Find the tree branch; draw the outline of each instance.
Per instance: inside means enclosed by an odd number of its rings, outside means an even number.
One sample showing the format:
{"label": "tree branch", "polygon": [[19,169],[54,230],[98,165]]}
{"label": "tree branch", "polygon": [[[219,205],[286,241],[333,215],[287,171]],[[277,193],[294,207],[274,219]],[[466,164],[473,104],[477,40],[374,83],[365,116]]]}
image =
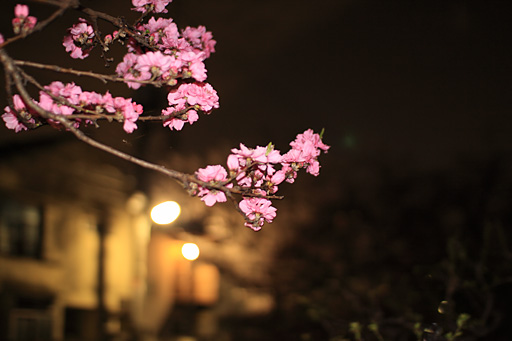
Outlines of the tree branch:
{"label": "tree branch", "polygon": [[148,80],[124,79],[126,78],[118,77],[113,75],[109,75],[101,74],[89,71],[82,71],[69,68],[66,68],[55,65],[51,65],[34,62],[19,60],[12,60],[16,65],[33,67],[35,68],[53,71],[55,72],[75,75],[80,77],[82,76],[94,78],[99,80],[106,84],[110,81],[115,82],[121,82],[125,83],[128,82],[132,83],[149,84],[158,87],[168,84],[165,82],[163,82]]}

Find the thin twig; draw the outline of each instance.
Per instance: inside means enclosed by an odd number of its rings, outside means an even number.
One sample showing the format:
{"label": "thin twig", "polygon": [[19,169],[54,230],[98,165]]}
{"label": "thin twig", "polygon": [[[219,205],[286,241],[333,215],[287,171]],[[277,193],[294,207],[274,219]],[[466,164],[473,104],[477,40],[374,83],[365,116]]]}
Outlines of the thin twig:
{"label": "thin twig", "polygon": [[101,81],[106,84],[110,81],[115,82],[121,82],[125,83],[128,82],[132,83],[149,84],[158,87],[168,84],[162,81],[158,82],[158,81],[145,80],[127,79],[119,77],[112,75],[106,75],[93,72],[89,71],[82,71],[69,68],[65,68],[55,65],[44,64],[40,63],[20,60],[12,60],[16,65],[34,67],[40,69],[48,70],[60,73],[72,74],[72,75],[89,77],[97,79]]}

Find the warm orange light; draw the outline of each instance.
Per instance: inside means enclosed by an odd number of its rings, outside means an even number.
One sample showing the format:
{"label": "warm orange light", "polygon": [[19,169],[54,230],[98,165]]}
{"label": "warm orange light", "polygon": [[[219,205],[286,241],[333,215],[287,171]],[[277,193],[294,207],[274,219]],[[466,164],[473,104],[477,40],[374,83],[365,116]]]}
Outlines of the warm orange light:
{"label": "warm orange light", "polygon": [[154,222],[161,225],[169,224],[176,220],[180,214],[181,210],[179,204],[173,201],[166,201],[155,206],[151,211],[151,217]]}
{"label": "warm orange light", "polygon": [[192,243],[185,243],[182,248],[182,256],[188,260],[192,261],[198,258],[200,252],[198,247],[196,244]]}

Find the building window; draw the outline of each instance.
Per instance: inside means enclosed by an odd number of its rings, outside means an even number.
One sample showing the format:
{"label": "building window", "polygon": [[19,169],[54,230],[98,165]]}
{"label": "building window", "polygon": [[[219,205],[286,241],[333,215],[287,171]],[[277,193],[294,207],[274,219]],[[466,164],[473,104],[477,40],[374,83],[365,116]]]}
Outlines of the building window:
{"label": "building window", "polygon": [[0,200],[0,255],[4,256],[23,257],[40,258],[41,254],[42,238],[42,211],[41,207],[19,201],[6,199],[4,195]]}
{"label": "building window", "polygon": [[52,318],[50,310],[28,309],[13,309],[10,313],[9,324],[10,338],[11,340],[26,341],[44,341],[52,339]]}

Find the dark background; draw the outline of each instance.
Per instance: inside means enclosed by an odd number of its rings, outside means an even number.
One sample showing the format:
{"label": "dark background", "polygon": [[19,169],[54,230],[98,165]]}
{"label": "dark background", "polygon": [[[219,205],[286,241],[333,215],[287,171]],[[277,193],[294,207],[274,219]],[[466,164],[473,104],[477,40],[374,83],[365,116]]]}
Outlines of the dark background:
{"label": "dark background", "polygon": [[[510,240],[512,193],[511,83],[510,4],[505,1],[315,1],[236,1],[176,0],[167,8],[180,27],[203,25],[213,32],[217,51],[207,62],[208,80],[218,91],[222,107],[180,132],[171,132],[148,158],[178,150],[222,163],[230,148],[242,142],[249,146],[264,145],[271,141],[284,152],[295,135],[310,127],[317,131],[325,128],[324,142],[333,147],[321,160],[322,168],[319,178],[302,176],[296,185],[283,187],[286,200],[277,204],[280,212],[271,229],[294,227],[295,234],[283,245],[274,263],[272,287],[276,296],[278,310],[267,318],[228,324],[240,339],[325,339],[346,336],[350,321],[379,322],[390,339],[411,339],[413,322],[438,323],[447,331],[453,330],[459,312],[472,315],[471,339],[507,340],[510,296]],[[30,60],[45,62],[67,57],[60,43],[32,37]],[[153,123],[130,136],[120,135],[126,143],[114,142],[129,150],[150,133],[162,135],[162,129]],[[134,97],[148,109],[165,106],[165,95],[156,91]],[[24,143],[31,132],[16,135],[2,128],[0,136],[3,146]],[[122,2],[82,1],[86,5],[110,12]],[[313,219],[299,220],[292,212],[298,207],[310,209]],[[439,315],[439,302],[449,301],[448,312]],[[58,33],[75,19],[51,26]],[[91,61],[86,61],[80,69],[99,68]],[[1,30],[6,37],[10,26],[4,22]],[[215,149],[224,149],[226,153],[210,154]],[[13,54],[27,52],[20,47]],[[127,17],[136,15],[124,10]]]}

